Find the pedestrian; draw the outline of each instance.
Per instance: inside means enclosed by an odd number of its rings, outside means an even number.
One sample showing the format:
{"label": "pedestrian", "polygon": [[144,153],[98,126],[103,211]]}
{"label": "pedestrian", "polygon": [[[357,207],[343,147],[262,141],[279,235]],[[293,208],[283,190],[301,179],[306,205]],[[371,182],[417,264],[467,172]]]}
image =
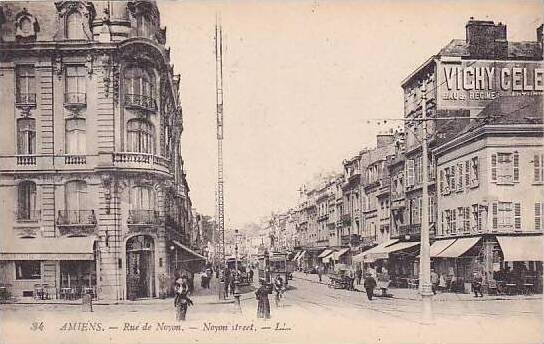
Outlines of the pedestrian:
{"label": "pedestrian", "polygon": [[430,273],[432,291],[434,295],[436,295],[436,291],[439,283],[439,278],[438,274],[433,270],[435,269],[431,269],[431,275]]}
{"label": "pedestrian", "polygon": [[374,278],[371,274],[367,274],[364,281],[364,288],[365,288],[368,300],[372,300],[374,290],[377,284],[375,279]]}
{"label": "pedestrian", "polygon": [[319,282],[322,282],[322,271],[323,273],[321,266],[317,265],[319,266],[316,266],[317,274],[318,274]]}
{"label": "pedestrian", "polygon": [[481,297],[483,297],[483,294],[481,290],[483,279],[481,273],[478,271],[474,271],[473,275],[472,288],[474,293],[474,297],[478,297],[478,293],[480,296]]}
{"label": "pedestrian", "polygon": [[360,268],[359,267],[356,271],[357,285],[360,285],[361,284],[362,274],[362,269]]}
{"label": "pedestrian", "polygon": [[348,290],[352,291],[353,289],[354,291],[354,284],[355,276],[353,270],[351,268],[347,271],[348,277]]}
{"label": "pedestrian", "polygon": [[268,295],[272,293],[272,289],[266,282],[264,278],[260,278],[259,281],[261,286],[257,289],[256,293],[256,298],[258,302],[257,311],[257,318],[270,319],[271,315],[270,314],[270,305]]}
{"label": "pedestrian", "polygon": [[187,310],[189,306],[193,305],[192,301],[189,297],[190,292],[189,289],[188,279],[186,275],[183,275],[180,279],[176,280],[176,285],[175,289],[176,295],[175,294],[174,304],[176,311],[176,320],[181,321],[186,321],[186,316]]}
{"label": "pedestrian", "polygon": [[235,292],[235,288],[236,282],[238,280],[237,276],[238,272],[237,271],[233,271],[231,275],[230,280],[229,279],[230,284],[229,289],[230,287],[230,292],[233,296]]}
{"label": "pedestrian", "polygon": [[229,294],[230,278],[230,271],[227,266],[225,268],[223,271],[224,292],[224,297],[227,298],[228,298]]}
{"label": "pedestrian", "polygon": [[203,289],[207,289],[206,288],[208,277],[205,271],[202,271],[200,275],[201,282],[201,286]]}
{"label": "pedestrian", "polygon": [[250,268],[249,271],[249,282],[252,283],[253,283],[253,278],[254,272],[252,268]]}

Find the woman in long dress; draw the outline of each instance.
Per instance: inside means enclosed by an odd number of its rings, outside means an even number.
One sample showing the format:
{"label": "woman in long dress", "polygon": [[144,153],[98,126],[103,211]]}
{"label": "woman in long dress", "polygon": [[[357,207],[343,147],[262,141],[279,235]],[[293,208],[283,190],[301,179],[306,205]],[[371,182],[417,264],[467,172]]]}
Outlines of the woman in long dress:
{"label": "woman in long dress", "polygon": [[188,283],[188,279],[185,275],[176,281],[174,305],[176,310],[176,319],[179,321],[185,321],[188,306],[194,305],[192,301],[189,297],[190,289]]}
{"label": "woman in long dress", "polygon": [[257,316],[259,318],[270,319],[270,305],[268,295],[272,293],[272,288],[268,285],[264,279],[259,279],[261,286],[257,289],[256,293],[256,297],[258,301]]}

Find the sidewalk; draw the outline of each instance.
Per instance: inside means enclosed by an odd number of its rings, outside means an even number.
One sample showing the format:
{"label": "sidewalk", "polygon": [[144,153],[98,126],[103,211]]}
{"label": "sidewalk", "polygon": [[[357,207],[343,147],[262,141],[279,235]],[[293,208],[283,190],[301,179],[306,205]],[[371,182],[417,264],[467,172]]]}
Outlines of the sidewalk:
{"label": "sidewalk", "polygon": [[[477,298],[472,295],[474,294],[452,293],[447,292],[443,293],[438,292],[433,298],[434,301],[478,301],[501,300],[542,300],[542,295],[538,294],[528,295],[486,295]],[[389,288],[388,293],[393,295],[393,299],[416,300],[420,300],[421,298],[417,289],[399,288]],[[307,274],[300,272],[293,272],[293,278],[307,281],[318,284],[328,285],[329,279],[327,275],[322,275],[322,280],[320,283],[317,274]],[[364,292],[362,285],[354,285],[357,292]]]}

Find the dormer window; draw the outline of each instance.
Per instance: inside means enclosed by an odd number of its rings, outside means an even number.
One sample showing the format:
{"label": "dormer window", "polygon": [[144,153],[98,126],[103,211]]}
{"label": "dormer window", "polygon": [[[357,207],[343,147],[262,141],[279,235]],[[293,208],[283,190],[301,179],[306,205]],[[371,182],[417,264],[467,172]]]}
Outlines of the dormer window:
{"label": "dormer window", "polygon": [[72,40],[82,40],[87,38],[84,32],[84,25],[83,16],[77,11],[73,11],[67,16],[66,23],[66,38]]}

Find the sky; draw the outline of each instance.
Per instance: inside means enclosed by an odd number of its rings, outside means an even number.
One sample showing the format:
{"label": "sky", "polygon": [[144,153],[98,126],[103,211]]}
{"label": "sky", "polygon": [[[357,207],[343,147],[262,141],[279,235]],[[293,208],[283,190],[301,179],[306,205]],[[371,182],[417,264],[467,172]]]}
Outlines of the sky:
{"label": "sky", "polygon": [[506,23],[509,41],[536,40],[536,29],[543,21],[544,1],[345,1],[286,0],[282,1],[176,1],[158,0],[162,26],[167,26],[167,45],[171,47],[171,59],[175,66],[175,72],[181,74],[181,96],[184,119],[184,131],[182,135],[182,152],[193,205],[200,213],[215,215],[216,208],[217,162],[214,33],[216,12],[221,14],[225,48],[223,64],[224,86],[224,124],[225,216],[226,228],[234,228],[295,206],[299,196],[298,189],[314,180],[320,173],[342,171],[342,160],[350,157],[366,147],[374,148],[376,134],[398,126],[400,122],[381,123],[367,120],[383,117],[401,118],[403,109],[401,81],[452,39],[465,39],[465,23],[471,17]]}

